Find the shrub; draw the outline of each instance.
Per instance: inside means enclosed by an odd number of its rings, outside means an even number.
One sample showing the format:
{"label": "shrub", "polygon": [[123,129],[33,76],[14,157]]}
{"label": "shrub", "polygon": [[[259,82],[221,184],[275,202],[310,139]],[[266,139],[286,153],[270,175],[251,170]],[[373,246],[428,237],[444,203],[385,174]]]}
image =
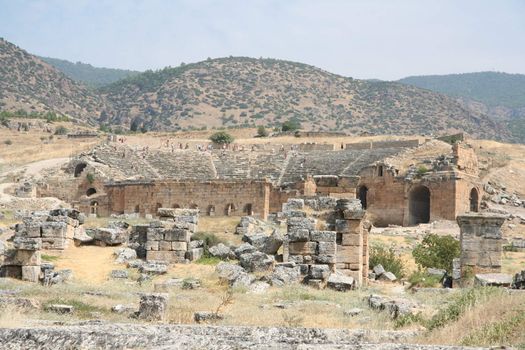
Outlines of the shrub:
{"label": "shrub", "polygon": [[268,136],[268,132],[265,127],[261,125],[262,126],[258,126],[257,131],[257,136],[260,137],[266,137]]}
{"label": "shrub", "polygon": [[428,172],[429,171],[424,165],[420,165],[422,166],[419,166],[417,170],[417,174],[418,176],[422,176]]}
{"label": "shrub", "polygon": [[218,132],[217,132],[211,135],[209,139],[213,142],[219,144],[228,144],[233,142],[234,140],[233,136],[232,136],[226,132],[222,131]]}
{"label": "shrub", "polygon": [[[225,243],[225,241],[218,237],[214,234],[213,233],[201,232],[197,232],[192,235],[191,240],[202,240],[204,243],[204,257],[207,258],[211,258],[208,251],[209,247],[215,246],[216,245],[220,243]],[[202,264],[211,264],[214,262],[201,261]]]}
{"label": "shrub", "polygon": [[7,140],[6,141],[5,139],[4,144],[8,145],[12,145],[13,142],[9,139]]}
{"label": "shrub", "polygon": [[399,255],[395,250],[394,244],[387,248],[383,245],[374,244],[370,248],[370,252],[369,263],[371,267],[381,264],[385,270],[393,273],[397,278],[401,278],[405,276],[405,269],[404,264]]}
{"label": "shrub", "polygon": [[412,253],[416,263],[421,267],[426,268],[434,268],[445,269],[448,273],[452,273],[452,263],[453,259],[459,257],[460,253],[460,243],[451,236],[439,236],[435,234],[429,234],[424,237],[422,242],[415,247]]}
{"label": "shrub", "polygon": [[66,135],[68,133],[68,129],[63,126],[59,126],[55,131],[54,135]]}
{"label": "shrub", "polygon": [[441,280],[441,277],[436,275],[431,275],[424,271],[419,270],[413,273],[410,276],[408,280],[410,284],[410,288],[417,287],[421,287],[425,288],[438,286]]}
{"label": "shrub", "polygon": [[295,120],[289,120],[283,123],[281,128],[283,132],[290,131],[294,131],[300,129],[301,126],[299,122]]}
{"label": "shrub", "polygon": [[86,176],[87,181],[91,184],[95,181],[95,175],[92,173],[88,173]]}

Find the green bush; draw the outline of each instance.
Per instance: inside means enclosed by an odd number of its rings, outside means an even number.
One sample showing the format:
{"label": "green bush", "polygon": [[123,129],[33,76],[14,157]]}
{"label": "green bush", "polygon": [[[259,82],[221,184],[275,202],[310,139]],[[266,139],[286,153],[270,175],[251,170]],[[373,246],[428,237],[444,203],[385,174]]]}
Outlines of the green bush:
{"label": "green bush", "polygon": [[88,173],[86,176],[87,181],[91,184],[95,181],[95,175],[92,173]]}
{"label": "green bush", "polygon": [[448,273],[452,273],[452,262],[454,258],[458,258],[460,254],[460,245],[459,241],[448,235],[446,236],[439,236],[435,234],[427,234],[424,238],[422,242],[415,247],[412,253],[416,263],[423,268],[434,268],[445,269]]}
{"label": "green bush", "polygon": [[404,264],[399,255],[395,250],[394,244],[387,248],[384,245],[376,244],[370,247],[369,265],[373,267],[379,264],[383,266],[385,270],[393,273],[397,278],[401,278],[405,276],[405,269]]}
{"label": "green bush", "polygon": [[213,142],[219,144],[229,144],[233,142],[234,140],[233,136],[223,131],[219,131],[221,132],[217,132],[211,135],[209,139]]}
{"label": "green bush", "polygon": [[[201,232],[197,232],[192,235],[191,240],[202,240],[204,243],[204,258],[212,258],[209,253],[208,248],[216,245],[220,243],[225,243],[225,241],[221,239],[214,234],[213,233]],[[203,261],[201,261],[202,264],[206,264],[207,262]],[[208,262],[208,263],[209,264],[212,262]],[[203,258],[199,259],[200,260]]]}
{"label": "green bush", "polygon": [[295,120],[289,120],[283,123],[281,128],[283,132],[290,131],[294,131],[300,129],[301,126],[299,122]]}
{"label": "green bush", "polygon": [[261,125],[262,126],[258,126],[257,131],[257,136],[260,137],[267,137],[269,135],[268,132],[265,127]]}
{"label": "green bush", "polygon": [[63,126],[59,126],[55,131],[54,135],[66,135],[68,133],[68,129]]}
{"label": "green bush", "polygon": [[439,285],[442,277],[435,275],[431,275],[424,271],[419,270],[411,274],[408,280],[410,284],[410,288],[417,287],[429,288],[430,287],[435,287]]}
{"label": "green bush", "polygon": [[420,165],[422,166],[419,166],[417,170],[417,174],[418,176],[422,176],[428,172],[429,171],[424,165]]}

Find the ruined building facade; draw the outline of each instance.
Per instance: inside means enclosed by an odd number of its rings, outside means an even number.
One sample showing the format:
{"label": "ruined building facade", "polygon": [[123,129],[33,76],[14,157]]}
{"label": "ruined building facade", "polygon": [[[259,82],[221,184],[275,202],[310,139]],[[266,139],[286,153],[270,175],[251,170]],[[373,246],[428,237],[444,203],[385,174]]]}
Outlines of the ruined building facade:
{"label": "ruined building facade", "polygon": [[473,149],[463,143],[448,147],[449,153],[432,159],[416,160],[405,169],[390,159],[404,159],[410,156],[410,151],[419,149],[419,142],[384,142],[348,145],[341,149],[325,149],[311,146],[277,150],[213,150],[204,152],[192,150],[158,151],[143,151],[116,144],[104,144],[73,159],[64,170],[65,176],[49,179],[37,187],[37,196],[54,196],[69,202],[84,213],[105,216],[116,214],[156,215],[157,209],[162,207],[199,209],[201,215],[253,215],[264,219],[271,213],[277,212],[289,198],[308,198],[318,196],[329,196],[339,198],[359,198],[374,225],[410,225],[442,219],[454,221],[458,214],[478,210],[482,193],[478,180],[477,160]]}

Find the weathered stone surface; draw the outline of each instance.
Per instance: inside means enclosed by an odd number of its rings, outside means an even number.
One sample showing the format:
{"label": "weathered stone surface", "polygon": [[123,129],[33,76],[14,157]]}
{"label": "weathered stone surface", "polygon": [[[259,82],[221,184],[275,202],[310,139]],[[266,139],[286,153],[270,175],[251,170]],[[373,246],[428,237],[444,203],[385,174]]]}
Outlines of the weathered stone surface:
{"label": "weathered stone surface", "polygon": [[141,266],[145,264],[145,261],[138,259],[134,259],[126,262],[126,266],[129,268],[135,268],[139,269]]}
{"label": "weathered stone surface", "polygon": [[96,348],[113,349],[176,349],[182,343],[186,348],[215,350],[236,348],[241,349],[288,350],[297,349],[335,349],[348,350],[358,348],[362,350],[460,350],[468,348],[433,345],[405,344],[418,333],[413,331],[393,331],[371,330],[276,327],[264,327],[185,325],[91,324],[84,325],[32,327],[28,328],[0,328],[0,343],[8,349],[19,349],[23,348],[53,350],[59,343],[61,348],[74,349],[92,349]]}
{"label": "weathered stone surface", "polygon": [[319,231],[315,230],[310,232],[310,241],[323,242],[331,242],[335,243],[336,241],[336,232],[334,231]]}
{"label": "weathered stone surface", "polygon": [[22,250],[10,249],[5,252],[4,261],[4,265],[17,265],[21,266],[26,265],[41,265],[41,251],[26,250]]}
{"label": "weathered stone surface", "polygon": [[215,257],[217,257],[224,260],[228,259],[235,258],[235,255],[229,247],[222,243],[220,243],[217,245],[209,248],[208,250],[211,255]]}
{"label": "weathered stone surface", "polygon": [[44,285],[51,285],[63,283],[66,283],[72,280],[73,276],[73,272],[69,269],[64,269],[66,270],[60,270],[56,271],[50,270],[45,270],[44,273]]}
{"label": "weathered stone surface", "polygon": [[142,265],[139,269],[140,272],[143,273],[157,275],[163,274],[167,273],[167,264],[159,261],[148,261],[148,262]]}
{"label": "weathered stone surface", "polygon": [[520,272],[515,274],[515,275],[512,282],[511,288],[516,289],[525,289],[525,270],[523,270]]}
{"label": "weathered stone surface", "polygon": [[354,317],[362,313],[363,311],[362,309],[358,308],[354,308],[347,310],[343,311],[343,315],[349,317]]}
{"label": "weathered stone surface", "polygon": [[199,210],[197,209],[174,208],[159,208],[157,211],[157,215],[160,217],[164,217],[177,218],[183,216],[193,216],[197,218],[194,220],[197,220],[199,214]]}
{"label": "weathered stone surface", "polygon": [[112,306],[111,310],[113,313],[122,314],[128,313],[130,314],[136,311],[136,307],[134,305],[128,304],[127,305],[123,304],[118,304],[114,306]]}
{"label": "weathered stone surface", "polygon": [[40,280],[41,270],[40,266],[22,266],[22,280],[36,283]]}
{"label": "weathered stone surface", "polygon": [[118,245],[124,243],[127,239],[126,235],[126,231],[120,229],[110,228],[98,228],[93,231],[93,239],[98,242],[104,245]]}
{"label": "weathered stone surface", "polygon": [[39,238],[33,238],[21,237],[19,236],[14,238],[13,243],[14,248],[20,250],[38,250],[42,248],[42,240]]}
{"label": "weathered stone surface", "polygon": [[166,263],[166,264],[171,263],[181,263],[185,262],[186,251],[147,251],[146,258],[147,262],[154,261],[162,261]]}
{"label": "weathered stone surface", "polygon": [[431,268],[427,268],[427,270],[426,270],[429,275],[437,276],[441,278],[446,274],[446,270],[442,269]]}
{"label": "weathered stone surface", "polygon": [[274,286],[283,286],[288,285],[294,283],[300,282],[301,278],[301,271],[299,266],[293,266],[277,265],[272,273],[269,277],[270,283]]}
{"label": "weathered stone surface", "polygon": [[128,271],[124,270],[112,270],[111,273],[111,278],[116,279],[126,279],[130,276],[129,275]]}
{"label": "weathered stone surface", "polygon": [[209,322],[213,322],[224,319],[224,316],[221,315],[213,312],[205,311],[199,311],[194,313],[194,318],[195,322],[200,323]]}
{"label": "weathered stone surface", "polygon": [[75,227],[73,237],[74,241],[78,242],[78,244],[88,244],[94,241],[94,238],[88,235],[85,230],[84,226],[77,226],[79,227]]}
{"label": "weathered stone surface", "polygon": [[287,221],[288,227],[288,231],[292,230],[301,229],[315,230],[315,227],[317,222],[315,219],[308,217],[305,218],[301,217],[289,217]]}
{"label": "weathered stone surface", "polygon": [[330,269],[328,265],[314,265],[310,266],[309,274],[309,278],[314,279],[325,280],[329,277],[330,273]]}
{"label": "weathered stone surface", "polygon": [[0,297],[0,308],[10,306],[27,309],[40,309],[41,306],[39,301],[34,299],[18,297]]}
{"label": "weathered stone surface", "polygon": [[116,257],[115,263],[126,263],[129,261],[137,259],[137,254],[135,250],[134,249],[126,248],[119,248],[115,250],[114,254]]}
{"label": "weathered stone surface", "polygon": [[386,281],[393,282],[397,280],[397,277],[391,272],[384,272],[386,273],[381,274],[378,279],[381,280]]}
{"label": "weathered stone surface", "polygon": [[238,265],[224,262],[222,262],[217,265],[216,269],[219,279],[227,281],[229,285],[237,287],[242,286],[247,286],[251,284],[255,280],[254,276],[248,274],[244,268]]}
{"label": "weathered stone surface", "polygon": [[138,318],[150,321],[160,321],[165,319],[166,314],[168,306],[168,294],[160,293],[153,294],[146,294],[141,296],[140,300],[140,304],[138,314]]}
{"label": "weathered stone surface", "polygon": [[327,285],[328,287],[338,291],[347,291],[353,289],[355,286],[355,281],[352,277],[344,275],[340,273],[332,273],[329,277],[327,281]]}
{"label": "weathered stone surface", "polygon": [[249,285],[248,289],[248,293],[255,294],[261,294],[265,293],[270,286],[271,285],[267,283],[262,281],[256,281]]}
{"label": "weathered stone surface", "polygon": [[384,297],[377,295],[370,295],[368,299],[368,305],[373,309],[380,310],[384,310],[388,311],[392,319],[396,319],[400,316],[410,314],[414,312],[415,308],[415,304],[405,299],[392,299]]}
{"label": "weathered stone surface", "polygon": [[283,241],[283,236],[275,229],[271,235],[259,234],[247,237],[247,242],[249,243],[259,251],[268,254],[275,255],[279,249],[282,245]]}
{"label": "weathered stone surface", "polygon": [[190,261],[194,261],[200,259],[204,254],[204,248],[192,248],[194,249],[189,249],[186,253],[186,259],[188,259]]}
{"label": "weathered stone surface", "polygon": [[51,304],[53,305],[49,305],[45,308],[47,312],[48,311],[54,312],[60,314],[70,314],[74,312],[74,308],[72,305],[60,304]]}
{"label": "weathered stone surface", "polygon": [[242,254],[251,253],[255,252],[256,250],[255,246],[254,248],[250,243],[242,243],[241,245],[234,250],[234,252],[237,258],[239,258]]}
{"label": "weathered stone surface", "polygon": [[274,262],[273,258],[261,252],[255,252],[251,253],[247,253],[240,256],[240,265],[244,268],[249,272],[262,272],[270,270],[273,266]]}
{"label": "weathered stone surface", "polygon": [[303,199],[294,198],[290,198],[286,203],[283,203],[282,207],[282,211],[285,212],[286,212],[294,210],[300,210],[304,209],[304,204],[305,204]]}
{"label": "weathered stone surface", "polygon": [[386,272],[382,265],[380,264],[377,265],[373,267],[373,271],[376,277],[376,278],[380,276],[384,273]]}
{"label": "weathered stone surface", "polygon": [[309,239],[310,234],[310,230],[303,228],[296,228],[290,229],[290,227],[289,227],[286,239],[287,238],[289,242],[307,242]]}
{"label": "weathered stone surface", "polygon": [[492,286],[509,287],[512,283],[513,279],[512,275],[500,273],[490,273],[486,274],[475,274],[474,284],[477,286]]}
{"label": "weathered stone surface", "polygon": [[201,287],[201,280],[194,278],[186,278],[185,280],[184,278],[181,288],[184,289],[197,289]]}
{"label": "weathered stone surface", "polygon": [[193,240],[188,243],[188,249],[204,248],[204,241],[202,240]]}

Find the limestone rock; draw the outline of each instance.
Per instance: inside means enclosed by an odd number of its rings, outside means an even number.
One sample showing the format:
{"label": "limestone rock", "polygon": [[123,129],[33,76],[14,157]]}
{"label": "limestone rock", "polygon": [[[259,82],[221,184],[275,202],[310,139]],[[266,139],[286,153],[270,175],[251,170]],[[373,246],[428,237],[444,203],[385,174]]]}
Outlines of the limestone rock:
{"label": "limestone rock", "polygon": [[137,254],[135,250],[130,248],[119,248],[115,250],[114,255],[116,255],[116,259],[115,262],[118,263],[127,263],[127,262],[132,260],[137,259]]}
{"label": "limestone rock", "polygon": [[60,314],[70,314],[74,312],[74,308],[72,305],[60,304],[54,304],[46,306],[46,310],[49,311],[54,312]]}
{"label": "limestone rock", "polygon": [[129,268],[135,268],[139,269],[146,263],[142,260],[140,259],[132,259],[134,260],[129,260],[126,262],[126,266]]}
{"label": "limestone rock", "polygon": [[515,275],[512,282],[511,288],[516,289],[525,289],[525,270],[523,270],[520,272],[515,274]]}
{"label": "limestone rock", "polygon": [[124,243],[126,240],[126,232],[120,229],[110,228],[99,228],[93,231],[93,239],[98,242],[99,242],[103,245],[118,245]]}
{"label": "limestone rock", "polygon": [[123,304],[117,304],[111,308],[111,311],[118,314],[131,313],[135,312],[136,308],[134,305],[128,304],[127,305]]}
{"label": "limestone rock", "polygon": [[197,289],[201,287],[201,282],[199,279],[193,278],[187,278],[189,279],[184,279],[182,285],[181,284],[182,289]]}
{"label": "limestone rock", "polygon": [[332,273],[329,277],[327,283],[328,287],[338,291],[347,291],[352,289],[355,287],[355,283],[354,278],[344,275],[340,273]]}
{"label": "limestone rock", "polygon": [[240,265],[249,272],[264,272],[272,269],[274,263],[274,259],[266,254],[259,252],[254,252],[252,253],[247,253],[240,256]]}
{"label": "limestone rock", "polygon": [[400,316],[414,313],[415,306],[412,302],[405,299],[392,299],[384,297],[377,295],[370,295],[368,299],[368,304],[372,309],[381,310],[385,310],[389,312],[391,318],[394,319],[398,318]]}
{"label": "limestone rock", "polygon": [[377,265],[373,267],[373,271],[376,277],[377,278],[381,276],[382,274],[386,272],[382,265],[380,264]]}
{"label": "limestone rock", "polygon": [[255,252],[256,250],[255,246],[254,248],[250,243],[242,243],[239,247],[234,250],[234,252],[237,258],[239,258],[242,254],[251,253]]}
{"label": "limestone rock", "polygon": [[111,273],[111,278],[116,279],[127,279],[129,276],[128,271],[124,270],[112,270]]}
{"label": "limestone rock", "polygon": [[261,294],[265,293],[270,286],[271,285],[267,283],[262,281],[257,281],[253,283],[249,286],[249,288],[248,293],[255,294]]}
{"label": "limestone rock", "polygon": [[387,281],[392,282],[396,281],[397,279],[397,277],[391,272],[385,272],[379,276],[379,280]]}
{"label": "limestone rock", "polygon": [[204,248],[193,248],[186,251],[185,256],[189,261],[194,261],[199,259],[204,256]]}
{"label": "limestone rock", "polygon": [[139,272],[147,274],[158,275],[167,273],[167,269],[168,267],[166,263],[158,261],[149,261],[145,263],[139,268]]}
{"label": "limestone rock", "polygon": [[90,243],[94,241],[93,237],[89,236],[86,232],[84,226],[79,226],[74,229],[74,233],[73,237],[74,241],[78,243],[79,244],[86,244]]}
{"label": "limestone rock", "polygon": [[227,281],[229,285],[237,287],[242,286],[248,286],[255,280],[254,276],[248,274],[241,266],[234,264],[222,262],[217,265],[216,269],[219,279]]}
{"label": "limestone rock", "polygon": [[220,243],[217,245],[209,248],[208,250],[211,255],[215,257],[217,257],[224,260],[233,258],[236,256],[235,255],[230,248],[222,243]]}
{"label": "limestone rock", "polygon": [[269,277],[270,283],[274,286],[283,286],[298,282],[299,282],[301,278],[301,274],[300,267],[293,264],[294,266],[279,265],[275,267],[274,271],[272,273]]}
{"label": "limestone rock", "polygon": [[212,322],[224,319],[224,316],[221,315],[213,312],[205,311],[194,312],[194,318],[195,322],[200,323],[208,322]]}
{"label": "limestone rock", "polygon": [[275,229],[272,234],[268,236],[269,235],[263,234],[259,234],[251,236],[247,236],[246,241],[249,243],[259,251],[268,254],[275,255],[279,249],[282,245],[283,241],[282,235]]}
{"label": "limestone rock", "polygon": [[153,294],[146,294],[141,296],[140,300],[140,304],[137,318],[150,321],[160,321],[165,319],[166,314],[168,306],[168,294],[158,293]]}
{"label": "limestone rock", "polygon": [[188,245],[188,249],[193,249],[200,248],[204,247],[204,241],[202,240],[191,240]]}
{"label": "limestone rock", "polygon": [[512,275],[500,273],[490,273],[486,274],[475,274],[474,285],[477,286],[491,286],[510,287],[513,281]]}
{"label": "limestone rock", "polygon": [[182,287],[183,283],[184,283],[184,279],[180,278],[171,278],[169,279],[159,283],[155,283],[154,286],[154,291],[157,293],[161,292],[163,293],[167,293],[171,289],[175,287]]}
{"label": "limestone rock", "polygon": [[363,311],[362,309],[358,308],[351,308],[353,309],[345,310],[343,313],[344,316],[350,317],[354,317],[362,313]]}
{"label": "limestone rock", "polygon": [[446,270],[442,269],[431,268],[427,268],[426,273],[433,276],[437,276],[441,278],[446,274]]}
{"label": "limestone rock", "polygon": [[318,280],[325,280],[329,277],[330,273],[330,269],[328,265],[311,265],[310,268],[308,277],[311,279]]}

